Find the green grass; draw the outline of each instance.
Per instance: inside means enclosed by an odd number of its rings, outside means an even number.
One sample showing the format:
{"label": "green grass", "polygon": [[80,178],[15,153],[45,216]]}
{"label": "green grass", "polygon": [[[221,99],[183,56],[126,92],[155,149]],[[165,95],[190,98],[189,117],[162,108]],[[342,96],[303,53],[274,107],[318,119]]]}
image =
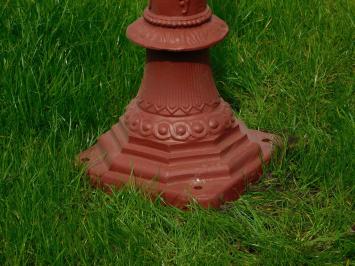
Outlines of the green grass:
{"label": "green grass", "polygon": [[45,0],[3,0],[0,4],[0,265],[44,264],[129,265],[344,265],[355,263],[354,202],[354,83],[354,2],[350,0],[247,0],[209,1],[215,12],[230,25],[231,32],[226,40],[211,50],[213,66],[218,87],[222,95],[233,107],[237,115],[251,127],[273,132],[291,140],[287,149],[282,150],[260,183],[251,187],[243,197],[222,210],[204,210],[192,205],[192,211],[185,212],[150,201],[130,187],[109,196],[90,187],[83,169],[74,166],[75,155],[93,144],[98,136],[113,125],[138,90],[144,64],[144,50],[131,44],[125,37],[125,28],[142,13],[145,1]]}

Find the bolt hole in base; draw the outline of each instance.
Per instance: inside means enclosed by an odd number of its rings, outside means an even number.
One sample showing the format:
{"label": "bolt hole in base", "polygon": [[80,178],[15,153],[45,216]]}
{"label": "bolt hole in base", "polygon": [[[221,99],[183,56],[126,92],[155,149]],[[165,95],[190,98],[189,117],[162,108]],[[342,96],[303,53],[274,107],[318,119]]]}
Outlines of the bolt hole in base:
{"label": "bolt hole in base", "polygon": [[197,185],[199,186],[197,186],[192,187],[196,190],[200,190],[204,187]]}
{"label": "bolt hole in base", "polygon": [[266,143],[271,143],[272,140],[268,138],[265,138],[261,140]]}
{"label": "bolt hole in base", "polygon": [[84,163],[89,161],[90,159],[86,157],[84,158],[82,158],[81,161],[84,162]]}

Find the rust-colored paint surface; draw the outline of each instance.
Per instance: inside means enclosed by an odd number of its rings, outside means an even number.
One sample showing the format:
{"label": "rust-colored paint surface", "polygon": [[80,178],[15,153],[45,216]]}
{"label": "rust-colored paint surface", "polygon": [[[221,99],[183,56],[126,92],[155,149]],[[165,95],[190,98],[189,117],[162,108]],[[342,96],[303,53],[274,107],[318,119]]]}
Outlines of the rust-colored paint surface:
{"label": "rust-colored paint surface", "polygon": [[215,85],[209,61],[208,48],[223,39],[228,32],[228,28],[224,22],[213,15],[205,0],[151,0],[142,18],[128,27],[127,35],[131,40],[147,49],[147,57],[144,75],[138,95],[128,106],[125,113],[114,127],[99,138],[97,144],[80,154],[80,160],[88,164],[88,173],[94,185],[99,186],[113,185],[119,187],[126,183],[131,182],[154,196],[161,195],[167,204],[183,208],[193,200],[205,207],[218,207],[225,202],[237,199],[244,191],[248,183],[257,181],[262,173],[262,164],[270,161],[275,135],[248,129],[242,121],[236,119],[231,108],[219,95]]}

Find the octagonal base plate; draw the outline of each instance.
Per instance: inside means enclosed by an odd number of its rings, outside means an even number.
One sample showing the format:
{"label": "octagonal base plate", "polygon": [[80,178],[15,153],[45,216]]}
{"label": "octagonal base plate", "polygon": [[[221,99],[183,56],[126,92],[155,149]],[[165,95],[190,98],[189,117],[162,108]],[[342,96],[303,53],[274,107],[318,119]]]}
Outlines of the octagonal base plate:
{"label": "octagonal base plate", "polygon": [[160,195],[167,204],[183,208],[193,201],[205,207],[218,207],[225,202],[235,200],[244,192],[247,185],[258,180],[262,173],[262,164],[269,162],[276,136],[268,133],[247,129],[243,122],[236,120],[233,127],[227,130],[221,135],[188,142],[168,141],[152,141],[131,133],[126,127],[122,117],[120,122],[116,124],[107,132],[99,138],[97,144],[80,154],[80,160],[88,165],[88,173],[93,184],[100,187],[113,185],[119,187],[130,182],[146,191],[153,197]]}

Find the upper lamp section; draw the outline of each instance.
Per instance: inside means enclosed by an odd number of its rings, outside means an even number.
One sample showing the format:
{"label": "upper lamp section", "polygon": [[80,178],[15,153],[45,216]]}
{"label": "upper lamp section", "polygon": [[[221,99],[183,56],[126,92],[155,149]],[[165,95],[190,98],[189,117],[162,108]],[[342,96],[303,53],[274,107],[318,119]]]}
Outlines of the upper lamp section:
{"label": "upper lamp section", "polygon": [[150,0],[148,6],[145,10],[143,16],[129,26],[127,30],[127,37],[135,43],[146,48],[157,50],[182,51],[189,51],[198,50],[210,47],[223,39],[228,34],[228,27],[224,21],[213,15],[211,10],[207,4],[207,0]]}
{"label": "upper lamp section", "polygon": [[163,16],[174,17],[186,16],[195,15],[200,13],[206,10],[207,6],[207,0],[177,0],[173,1],[169,0],[151,0],[147,10],[157,15]]}

